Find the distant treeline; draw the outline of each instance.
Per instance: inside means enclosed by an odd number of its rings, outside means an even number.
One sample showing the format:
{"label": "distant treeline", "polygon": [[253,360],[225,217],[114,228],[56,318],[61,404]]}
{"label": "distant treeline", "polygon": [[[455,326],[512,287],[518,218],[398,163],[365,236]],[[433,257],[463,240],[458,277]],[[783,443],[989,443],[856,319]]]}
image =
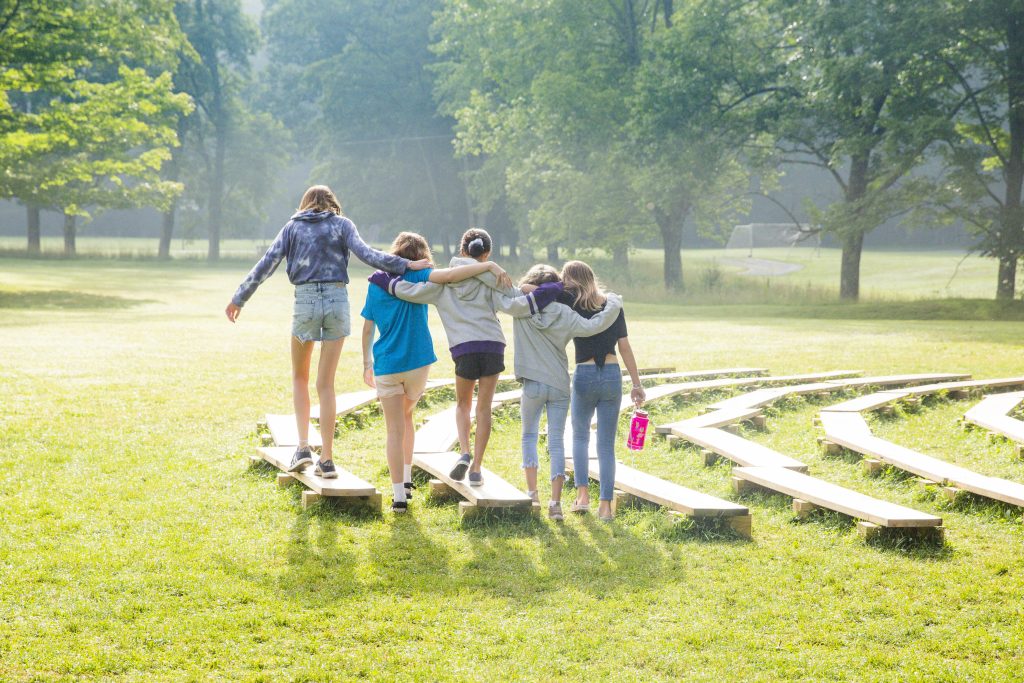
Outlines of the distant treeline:
{"label": "distant treeline", "polygon": [[948,230],[903,235],[898,225],[950,227],[971,234],[971,248],[1000,261],[996,297],[1014,298],[1024,246],[1024,0],[688,0],[374,0],[267,0],[259,22],[233,0],[0,0],[0,196],[24,205],[28,254],[39,252],[42,211],[60,213],[66,253],[73,256],[80,218],[115,209],[150,207],[159,212],[159,252],[166,257],[176,232],[208,239],[210,260],[219,258],[222,236],[256,236],[272,211],[281,222],[308,181],[331,184],[361,221],[421,231],[446,255],[466,225],[484,225],[511,254],[524,250],[550,260],[595,249],[611,252],[616,268],[628,268],[631,248],[656,245],[663,249],[665,287],[683,288],[681,248],[726,241],[735,225],[758,215],[795,224],[800,236],[842,246],[841,297],[857,298],[864,237],[885,225],[886,241],[930,246],[951,239]]}

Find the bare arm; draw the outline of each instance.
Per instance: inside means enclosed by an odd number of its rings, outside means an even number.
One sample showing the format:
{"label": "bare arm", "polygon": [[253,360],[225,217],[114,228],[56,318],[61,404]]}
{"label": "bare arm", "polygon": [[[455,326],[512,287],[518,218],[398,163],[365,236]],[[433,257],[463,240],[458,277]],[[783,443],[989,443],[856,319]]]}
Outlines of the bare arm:
{"label": "bare arm", "polygon": [[375,383],[373,371],[372,342],[373,343],[375,325],[374,320],[364,319],[364,324],[362,332],[362,350],[364,371],[363,378],[365,383],[371,387],[375,387]]}
{"label": "bare arm", "polygon": [[455,268],[436,269],[431,272],[429,278],[430,283],[445,284],[459,282],[481,274],[485,272],[493,273],[500,281],[504,280],[511,286],[511,280],[505,271],[494,262],[488,261],[475,264],[453,267]]}
{"label": "bare arm", "polygon": [[621,337],[617,343],[619,353],[626,367],[632,382],[631,398],[638,407],[642,406],[646,398],[646,394],[639,377],[638,369],[632,349],[627,337]]}

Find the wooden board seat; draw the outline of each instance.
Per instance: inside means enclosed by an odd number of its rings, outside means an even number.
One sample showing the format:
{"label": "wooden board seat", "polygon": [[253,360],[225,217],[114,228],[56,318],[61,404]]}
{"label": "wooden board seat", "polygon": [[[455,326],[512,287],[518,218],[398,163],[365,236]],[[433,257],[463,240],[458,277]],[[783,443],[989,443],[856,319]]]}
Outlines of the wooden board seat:
{"label": "wooden board seat", "polygon": [[880,376],[859,378],[843,381],[844,386],[851,387],[876,386],[882,387],[897,386],[910,386],[924,383],[945,382],[970,379],[971,375],[959,373],[920,373],[914,374]]}
{"label": "wooden board seat", "polygon": [[697,428],[716,428],[748,420],[761,414],[761,408],[735,408],[730,410],[719,410],[672,423],[656,426],[655,432],[661,434],[672,434],[674,429]]}
{"label": "wooden board seat", "polygon": [[866,411],[871,411],[893,403],[909,395],[906,391],[892,391],[878,392],[861,396],[829,406],[823,408],[820,414],[824,415],[827,412],[839,412],[860,413]]}
{"label": "wooden board seat", "polygon": [[829,440],[851,450],[877,459],[930,481],[968,491],[981,496],[1024,507],[1024,485],[1000,478],[987,476],[955,464],[902,446],[872,434],[869,426],[861,415],[856,413],[823,413],[821,417],[822,425]]}
{"label": "wooden board seat", "polygon": [[1024,421],[1011,417],[1010,413],[1024,401],[1024,392],[1005,393],[988,396],[975,406],[968,410],[964,417],[965,421],[979,426],[1024,445]]}
{"label": "wooden board seat", "polygon": [[[454,406],[432,416],[417,430],[415,435],[414,452],[432,453],[447,451],[458,443],[458,433],[455,419],[456,411]],[[495,394],[492,401],[492,410],[505,404],[519,401],[521,397],[521,388]],[[470,411],[471,420],[474,419],[476,406],[475,401]]]}
{"label": "wooden board seat", "polygon": [[946,391],[973,391],[985,389],[993,389],[1019,387],[1024,388],[1024,376],[971,380],[928,384],[910,387],[903,390],[910,396],[921,396]]}
{"label": "wooden board seat", "polygon": [[347,497],[380,496],[380,492],[371,484],[354,475],[336,464],[338,475],[337,479],[325,479],[314,475],[314,466],[310,465],[301,472],[287,472],[294,449],[290,447],[262,447],[256,449],[257,454],[265,461],[302,483],[317,494],[326,497]]}
{"label": "wooden board seat", "polygon": [[795,459],[743,438],[714,428],[701,428],[678,427],[673,429],[673,434],[713,452],[741,466],[786,468],[802,472],[807,471],[807,465]]}
{"label": "wooden board seat", "polygon": [[457,453],[447,451],[434,453],[415,453],[413,459],[413,466],[422,470],[443,483],[475,506],[488,508],[517,507],[532,509],[532,500],[528,495],[485,467],[481,468],[484,484],[478,487],[470,486],[468,480],[456,481],[450,478],[449,473],[459,458]]}
{"label": "wooden board seat", "polygon": [[[680,485],[643,472],[618,461],[616,467],[615,488],[634,496],[682,513],[691,517],[727,517],[749,515],[748,507],[687,488]],[[599,469],[596,459],[590,459],[589,473],[590,479],[599,480]],[[567,471],[572,472],[571,459],[567,459]]]}
{"label": "wooden board seat", "polygon": [[641,379],[655,381],[712,379],[717,378],[734,377],[761,376],[767,374],[767,368],[725,368],[707,370],[668,372],[653,373],[640,371]]}
{"label": "wooden board seat", "polygon": [[[288,415],[266,414],[266,423],[276,446],[296,448],[299,443],[298,432],[294,415]],[[308,439],[310,447],[322,447],[322,439],[318,428],[310,423],[308,429]]]}
{"label": "wooden board seat", "polygon": [[734,476],[771,490],[884,527],[908,528],[913,527],[939,527],[942,523],[941,518],[902,506],[877,499],[796,471],[773,467],[737,467],[732,470]]}

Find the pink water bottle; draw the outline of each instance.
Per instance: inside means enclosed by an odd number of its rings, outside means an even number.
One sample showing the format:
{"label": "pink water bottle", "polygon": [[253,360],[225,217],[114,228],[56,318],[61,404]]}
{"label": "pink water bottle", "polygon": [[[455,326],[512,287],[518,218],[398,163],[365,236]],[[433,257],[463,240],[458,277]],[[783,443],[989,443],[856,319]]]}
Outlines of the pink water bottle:
{"label": "pink water bottle", "polygon": [[627,448],[633,451],[638,451],[643,449],[649,420],[647,411],[637,408],[634,413],[630,423],[630,431],[627,443]]}

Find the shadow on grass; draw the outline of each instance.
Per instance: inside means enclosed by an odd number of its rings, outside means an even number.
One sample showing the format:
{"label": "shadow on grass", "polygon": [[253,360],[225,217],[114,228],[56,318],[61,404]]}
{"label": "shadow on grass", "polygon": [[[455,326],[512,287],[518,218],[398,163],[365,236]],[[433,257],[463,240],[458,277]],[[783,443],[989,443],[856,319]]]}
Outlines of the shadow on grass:
{"label": "shadow on grass", "polygon": [[22,291],[0,290],[0,309],[114,309],[125,309],[153,302],[149,300],[136,299],[63,290],[31,291]]}

